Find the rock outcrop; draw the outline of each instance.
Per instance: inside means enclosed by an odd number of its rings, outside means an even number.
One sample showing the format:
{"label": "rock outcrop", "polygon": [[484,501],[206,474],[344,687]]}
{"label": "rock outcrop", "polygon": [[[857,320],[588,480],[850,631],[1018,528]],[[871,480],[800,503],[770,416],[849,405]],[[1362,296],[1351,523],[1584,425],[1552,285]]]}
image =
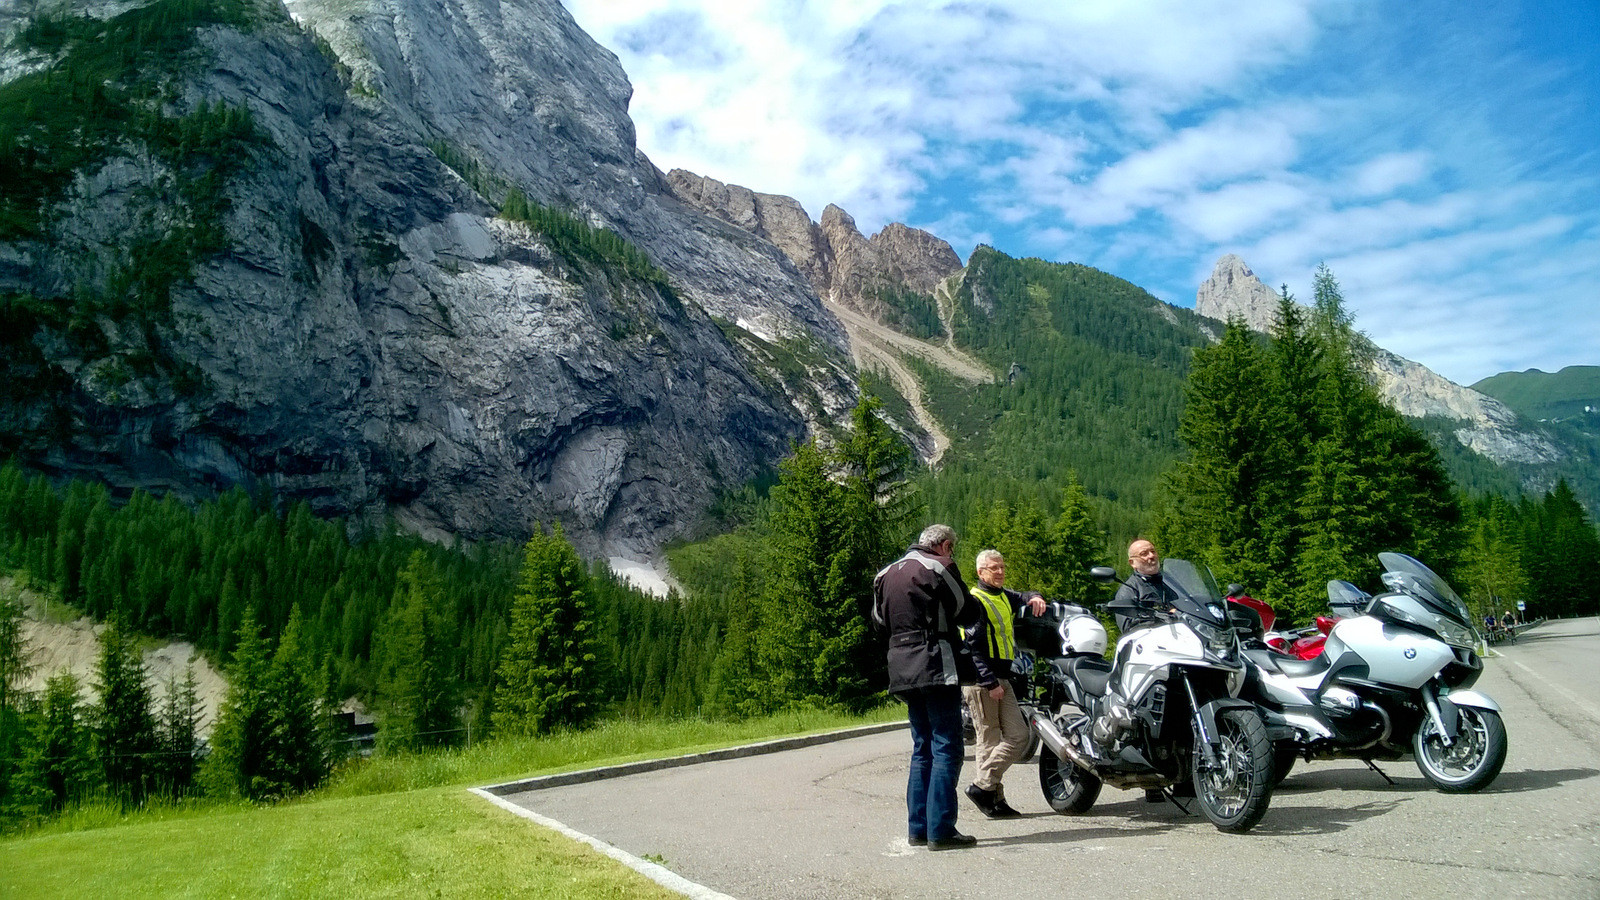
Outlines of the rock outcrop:
{"label": "rock outcrop", "polygon": [[[626,105],[632,90],[615,57],[582,33],[557,0],[287,0],[287,11],[245,28],[203,27],[200,55],[178,86],[178,111],[220,102],[249,109],[267,143],[227,187],[226,248],[176,285],[161,346],[194,370],[197,388],[184,391],[139,374],[104,378],[105,360],[87,360],[44,333],[33,343],[68,388],[54,398],[67,439],[34,407],[7,411],[7,421],[28,424],[6,438],[13,453],[58,473],[95,475],[118,485],[201,493],[251,481],[326,513],[395,518],[414,530],[439,537],[515,537],[558,520],[584,553],[640,556],[691,528],[717,488],[773,465],[809,425],[838,418],[855,396],[843,329],[781,250],[747,230],[731,228],[683,202],[636,147]],[[172,174],[156,156],[133,149],[82,175],[53,211],[45,239],[0,245],[0,290],[53,298],[98,285],[126,254],[126,237],[157,217],[142,199]],[[620,236],[666,275],[655,283],[495,213],[512,187],[544,206]],[[131,352],[114,321],[100,322],[112,358]],[[0,65],[9,78],[37,69],[38,62],[9,55]]]}
{"label": "rock outcrop", "polygon": [[1264,333],[1270,331],[1278,318],[1279,294],[1265,285],[1241,258],[1233,254],[1226,254],[1217,261],[1212,274],[1197,290],[1195,310],[1202,316],[1221,321],[1236,317],[1241,319],[1253,330]]}
{"label": "rock outcrop", "polygon": [[824,209],[820,222],[813,222],[798,202],[786,196],[760,193],[676,168],[666,178],[682,201],[775,244],[807,279],[818,297],[870,315],[880,314],[884,307],[877,294],[885,289],[903,289],[930,296],[941,281],[962,270],[961,260],[947,242],[927,232],[892,222],[870,238],[863,236],[851,215],[832,203]]}
{"label": "rock outcrop", "polygon": [[[1556,462],[1564,455],[1544,435],[1524,427],[1515,413],[1495,399],[1454,383],[1419,364],[1380,348],[1372,347],[1372,377],[1382,397],[1401,414],[1416,418],[1438,417],[1459,423],[1453,434],[1462,445],[1499,464],[1516,463],[1531,464]],[[1227,254],[1219,259],[1210,278],[1199,286],[1196,296],[1196,312],[1215,320],[1241,319],[1253,330],[1267,334],[1278,322],[1279,295],[1266,286],[1237,255]]]}

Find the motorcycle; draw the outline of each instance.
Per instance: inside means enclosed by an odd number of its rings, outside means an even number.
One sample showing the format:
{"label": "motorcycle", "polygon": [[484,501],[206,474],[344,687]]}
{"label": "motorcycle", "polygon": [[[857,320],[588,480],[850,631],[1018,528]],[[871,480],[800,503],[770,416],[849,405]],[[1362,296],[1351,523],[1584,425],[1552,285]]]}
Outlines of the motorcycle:
{"label": "motorcycle", "polygon": [[1271,606],[1244,593],[1244,588],[1236,584],[1229,584],[1225,598],[1231,609],[1241,607],[1252,611],[1255,615],[1244,628],[1241,637],[1246,647],[1263,647],[1302,659],[1312,659],[1323,651],[1327,635],[1338,620],[1336,616],[1317,616],[1314,626],[1291,630],[1274,630],[1277,615]]}
{"label": "motorcycle", "polygon": [[[1108,637],[1104,626],[1082,606],[1053,604],[1057,625],[1052,640],[1037,641],[1037,629],[1023,628],[1034,649],[1022,666],[1028,678],[1027,692],[1020,697],[1025,716],[1040,739],[1039,768],[1041,788],[1052,809],[1061,814],[1081,814],[1091,809],[1105,783],[1120,788],[1158,789],[1174,803],[1190,783],[1202,813],[1221,831],[1243,833],[1258,824],[1269,806],[1272,787],[1272,746],[1259,714],[1250,702],[1239,698],[1246,672],[1239,641],[1214,585],[1205,589],[1195,568],[1182,560],[1168,560],[1162,573],[1178,598],[1168,606],[1111,609],[1133,619],[1118,640],[1112,662],[1103,659]],[[1115,582],[1114,570],[1101,566],[1090,571],[1098,581]]]}
{"label": "motorcycle", "polygon": [[1413,557],[1398,553],[1379,553],[1386,591],[1373,597],[1345,581],[1329,582],[1329,600],[1335,610],[1354,613],[1333,624],[1321,655],[1304,661],[1259,647],[1243,650],[1250,672],[1242,695],[1255,703],[1275,742],[1275,779],[1284,777],[1297,759],[1356,758],[1373,765],[1375,759],[1396,760],[1411,754],[1427,781],[1445,792],[1475,792],[1495,780],[1505,761],[1508,741],[1499,706],[1484,693],[1469,690],[1483,670],[1477,650],[1482,641],[1462,600],[1445,581]]}

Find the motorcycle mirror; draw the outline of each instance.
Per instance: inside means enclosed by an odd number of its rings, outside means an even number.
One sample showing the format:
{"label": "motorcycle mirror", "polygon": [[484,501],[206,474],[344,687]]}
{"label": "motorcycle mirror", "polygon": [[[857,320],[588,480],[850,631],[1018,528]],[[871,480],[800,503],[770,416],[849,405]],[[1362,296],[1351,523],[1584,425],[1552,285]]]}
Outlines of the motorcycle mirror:
{"label": "motorcycle mirror", "polygon": [[1109,583],[1117,580],[1115,571],[1113,568],[1105,566],[1097,566],[1090,569],[1089,573],[1095,581],[1103,583]]}
{"label": "motorcycle mirror", "polygon": [[1240,596],[1245,593],[1245,589],[1241,584],[1231,583],[1226,587],[1226,596],[1231,597]]}

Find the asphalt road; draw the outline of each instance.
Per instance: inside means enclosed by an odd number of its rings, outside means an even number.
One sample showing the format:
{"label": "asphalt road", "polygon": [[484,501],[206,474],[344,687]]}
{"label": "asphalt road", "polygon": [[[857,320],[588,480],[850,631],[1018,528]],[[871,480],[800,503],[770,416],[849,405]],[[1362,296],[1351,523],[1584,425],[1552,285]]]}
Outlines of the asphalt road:
{"label": "asphalt road", "polygon": [[1224,835],[1198,814],[1186,815],[1170,804],[1146,804],[1142,793],[1106,788],[1089,815],[1063,818],[1050,812],[1039,791],[1035,763],[1020,764],[1006,776],[1008,800],[1025,814],[1020,820],[990,821],[964,805],[959,827],[981,838],[976,849],[934,854],[908,846],[904,837],[904,777],[910,737],[902,731],[790,751],[510,795],[507,799],[720,892],[741,898],[1016,898],[1100,894],[1117,897],[1485,897],[1600,898],[1600,698],[1592,675],[1600,658],[1600,619],[1551,622],[1497,648],[1477,686],[1501,704],[1510,739],[1509,760],[1496,782],[1478,794],[1447,795],[1430,788],[1410,760],[1378,764],[1397,783],[1392,786],[1356,761],[1301,763],[1279,789],[1261,825],[1246,835]]}

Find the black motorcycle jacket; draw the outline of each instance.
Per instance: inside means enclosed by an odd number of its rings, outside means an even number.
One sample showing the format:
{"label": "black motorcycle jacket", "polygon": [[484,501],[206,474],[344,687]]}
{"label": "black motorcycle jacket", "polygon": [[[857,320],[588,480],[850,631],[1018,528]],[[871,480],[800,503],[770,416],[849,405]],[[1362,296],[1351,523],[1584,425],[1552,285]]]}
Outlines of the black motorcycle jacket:
{"label": "black motorcycle jacket", "polygon": [[977,624],[983,614],[977,602],[971,597],[954,561],[920,545],[911,547],[903,557],[877,573],[874,582],[874,624],[888,635],[887,662],[890,694],[923,688],[975,683],[977,677],[970,653],[963,641],[961,629]]}
{"label": "black motorcycle jacket", "polygon": [[1152,609],[1168,607],[1178,598],[1176,592],[1164,582],[1160,573],[1147,576],[1135,572],[1120,586],[1113,599],[1105,608],[1113,614],[1119,631],[1127,631],[1132,626],[1149,617]]}

